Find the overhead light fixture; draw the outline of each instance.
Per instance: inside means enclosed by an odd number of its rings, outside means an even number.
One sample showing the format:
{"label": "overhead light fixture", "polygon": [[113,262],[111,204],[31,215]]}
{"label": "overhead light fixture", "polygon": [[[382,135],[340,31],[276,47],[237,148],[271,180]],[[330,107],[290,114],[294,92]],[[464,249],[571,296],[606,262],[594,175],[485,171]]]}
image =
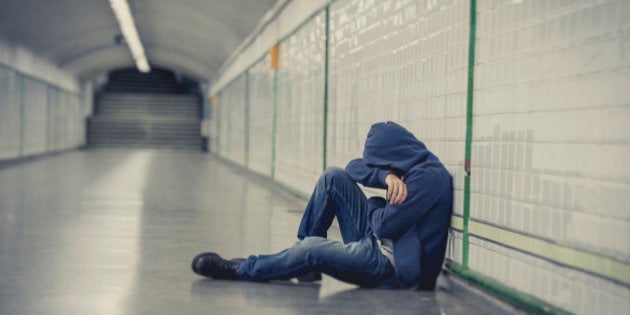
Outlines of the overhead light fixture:
{"label": "overhead light fixture", "polygon": [[141,72],[146,73],[151,70],[146,57],[145,52],[139,37],[127,0],[109,0],[110,5],[117,19],[119,26],[131,52],[137,68]]}

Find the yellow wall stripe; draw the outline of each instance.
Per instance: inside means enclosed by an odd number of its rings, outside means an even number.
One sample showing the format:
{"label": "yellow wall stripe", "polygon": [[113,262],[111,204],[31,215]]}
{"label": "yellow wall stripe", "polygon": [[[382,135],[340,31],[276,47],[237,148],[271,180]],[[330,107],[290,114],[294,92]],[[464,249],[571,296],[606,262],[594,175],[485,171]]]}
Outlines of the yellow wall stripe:
{"label": "yellow wall stripe", "polygon": [[[469,223],[469,234],[477,236],[539,256],[543,257],[556,262],[604,276],[611,279],[615,279],[626,284],[630,284],[630,265],[619,261],[550,242],[522,234],[514,232],[471,220]],[[462,230],[463,225],[463,218],[452,216],[451,227]]]}

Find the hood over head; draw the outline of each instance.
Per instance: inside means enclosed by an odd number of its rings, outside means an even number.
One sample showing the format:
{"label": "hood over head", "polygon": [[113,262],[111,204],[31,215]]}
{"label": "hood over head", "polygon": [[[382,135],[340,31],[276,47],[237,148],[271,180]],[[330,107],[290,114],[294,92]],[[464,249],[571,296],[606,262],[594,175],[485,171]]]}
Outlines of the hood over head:
{"label": "hood over head", "polygon": [[403,127],[393,122],[390,121],[373,124],[369,130],[365,144],[363,155],[363,159],[366,165],[371,166],[392,168],[407,173],[410,168],[426,160],[435,158],[433,154],[427,149],[425,145],[410,132]]}

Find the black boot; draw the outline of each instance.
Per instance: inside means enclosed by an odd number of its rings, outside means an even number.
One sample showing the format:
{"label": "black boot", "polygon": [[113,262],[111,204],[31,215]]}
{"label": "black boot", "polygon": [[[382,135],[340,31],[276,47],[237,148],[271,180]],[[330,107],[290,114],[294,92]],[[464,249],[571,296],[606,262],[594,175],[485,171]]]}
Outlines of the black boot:
{"label": "black boot", "polygon": [[196,273],[203,276],[218,279],[236,279],[236,271],[240,265],[240,263],[235,261],[225,260],[215,253],[208,252],[206,253],[202,253],[195,256],[192,262],[192,270]]}

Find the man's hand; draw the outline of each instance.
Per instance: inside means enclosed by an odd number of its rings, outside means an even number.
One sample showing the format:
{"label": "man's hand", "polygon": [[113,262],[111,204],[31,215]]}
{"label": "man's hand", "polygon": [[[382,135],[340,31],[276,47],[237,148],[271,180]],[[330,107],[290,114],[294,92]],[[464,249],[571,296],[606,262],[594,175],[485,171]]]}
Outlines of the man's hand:
{"label": "man's hand", "polygon": [[405,183],[397,176],[391,173],[386,176],[385,181],[388,188],[386,196],[388,201],[392,204],[402,204],[406,200],[407,194],[407,187]]}

